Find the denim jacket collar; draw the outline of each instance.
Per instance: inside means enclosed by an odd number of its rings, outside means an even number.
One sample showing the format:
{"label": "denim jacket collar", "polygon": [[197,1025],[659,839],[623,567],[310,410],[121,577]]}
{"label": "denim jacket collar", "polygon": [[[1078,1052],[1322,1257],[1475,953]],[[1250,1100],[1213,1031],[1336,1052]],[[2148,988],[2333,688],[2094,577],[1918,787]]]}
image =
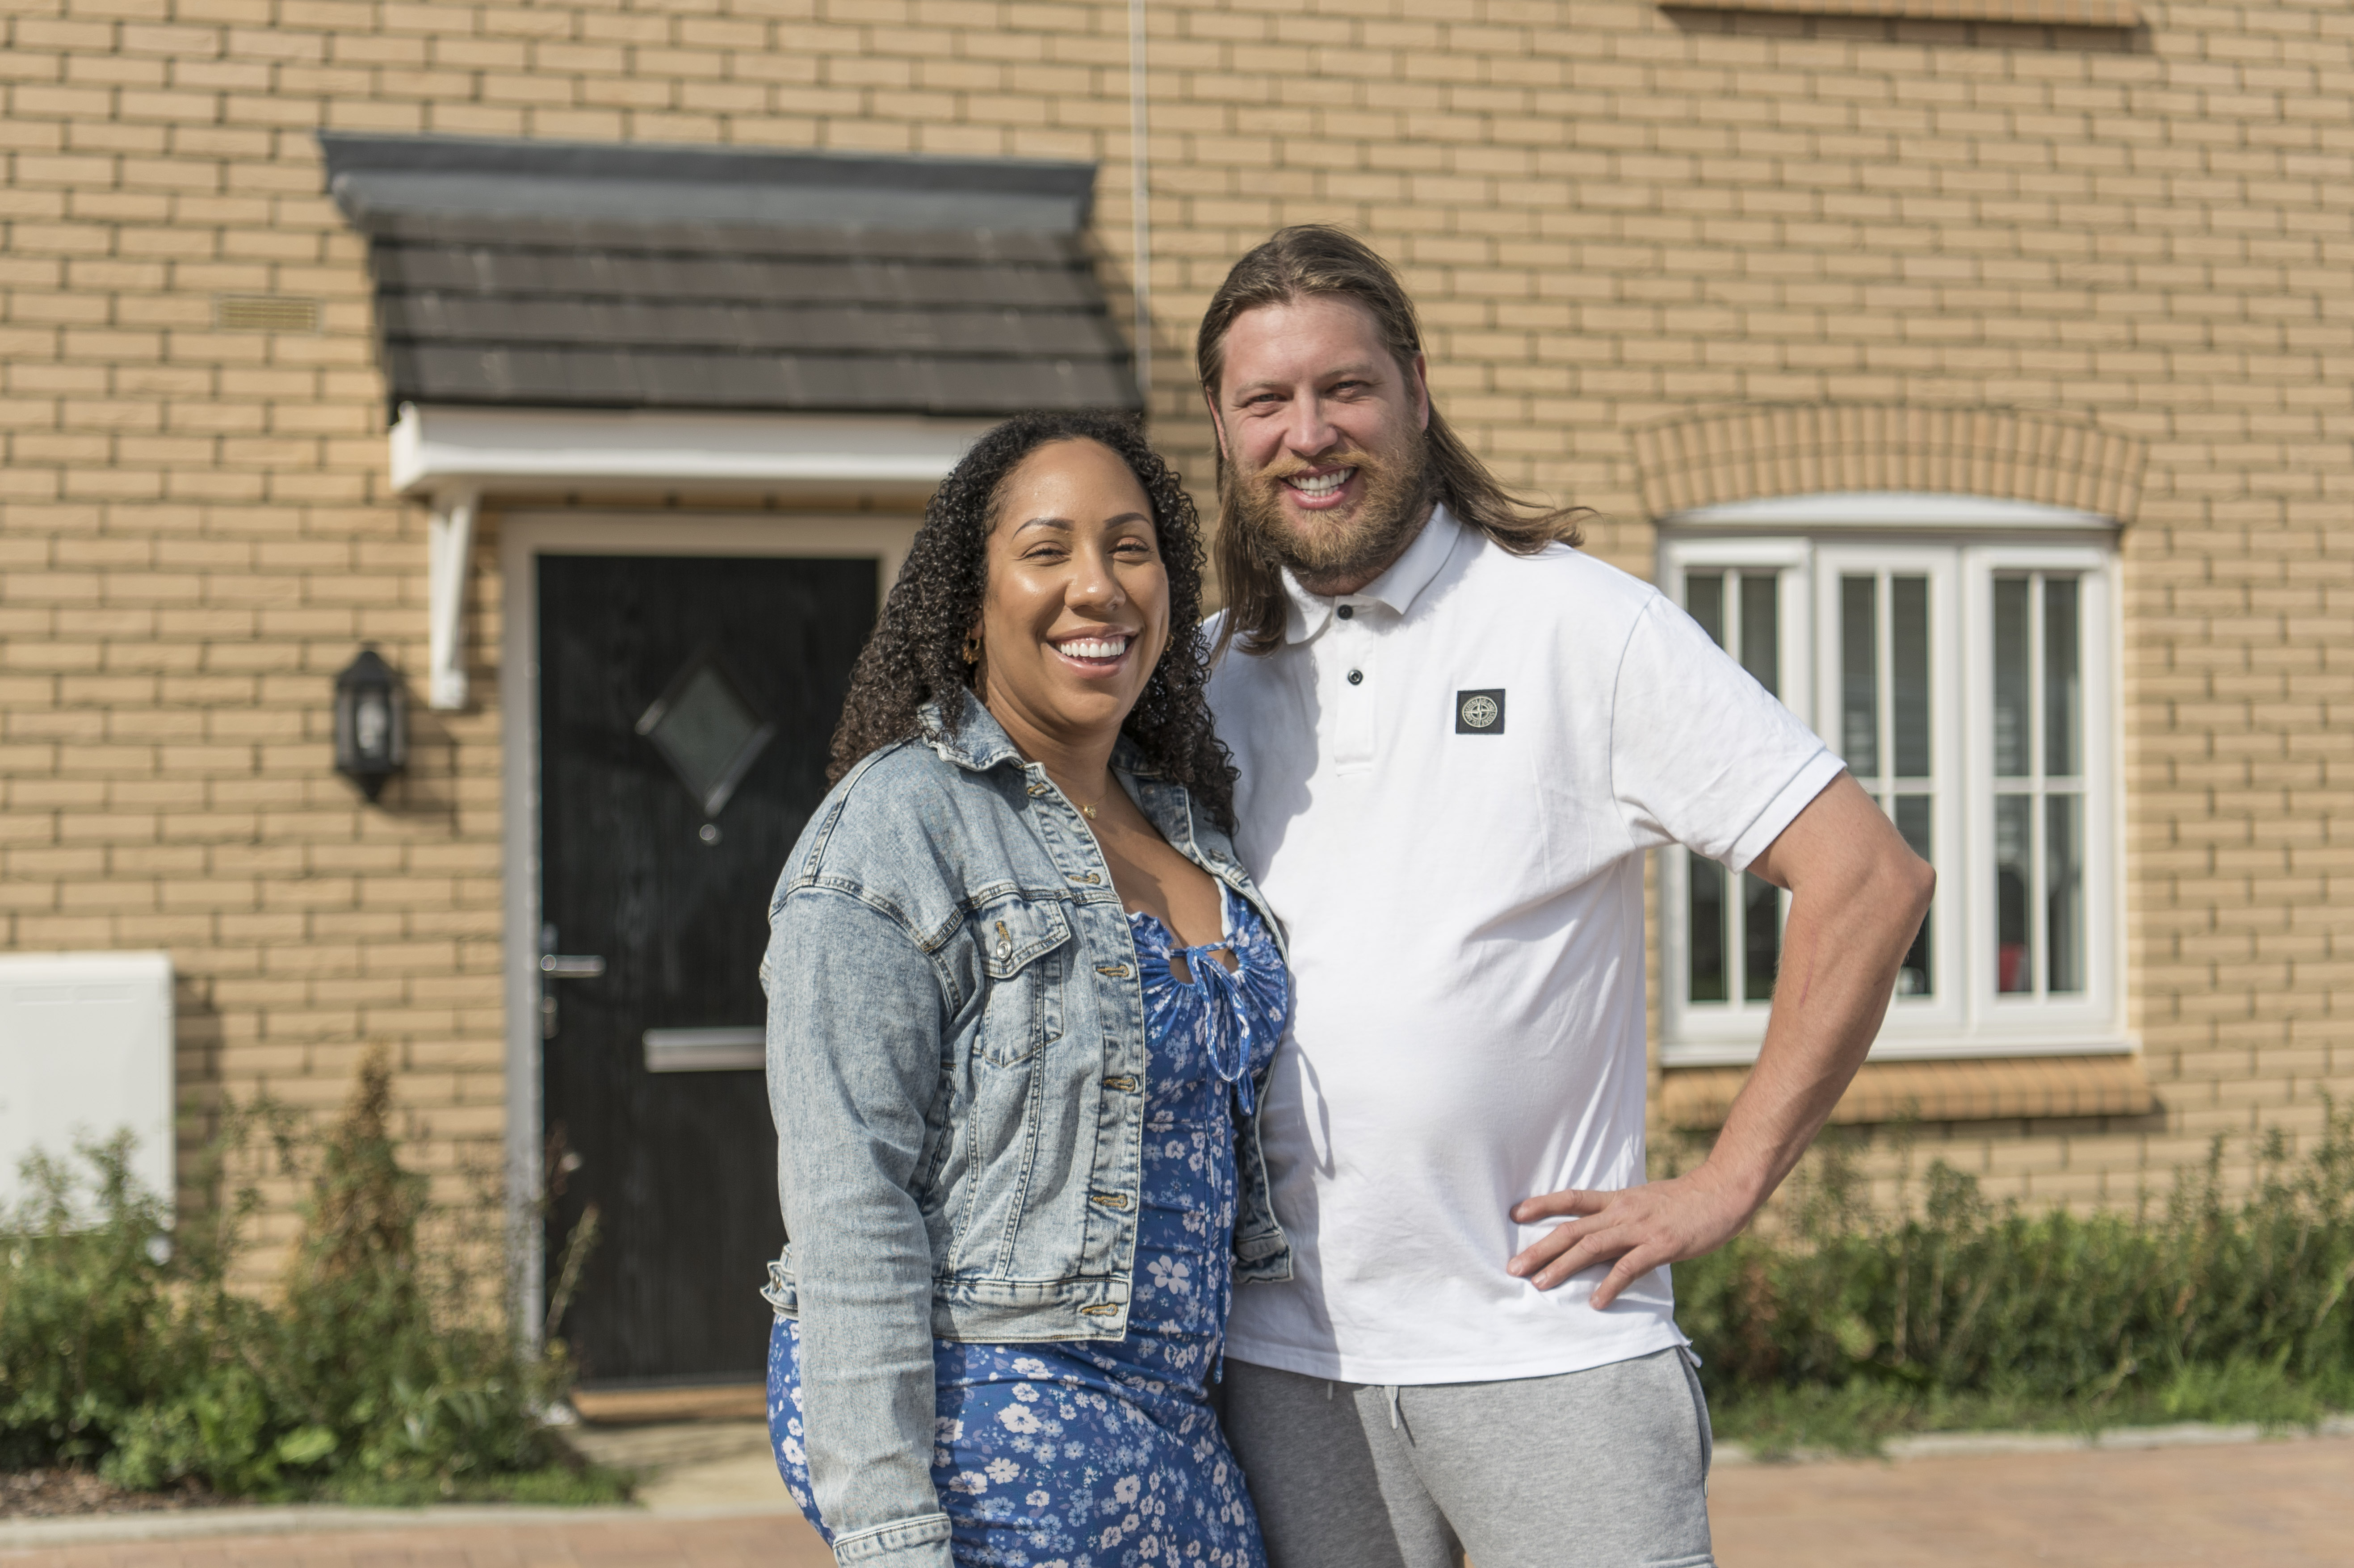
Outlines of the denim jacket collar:
{"label": "denim jacket collar", "polygon": [[[972,692],[966,688],[958,694],[962,705],[960,726],[952,736],[945,729],[942,701],[936,699],[923,705],[917,712],[926,742],[944,759],[973,772],[985,772],[1009,760],[1025,768],[1030,767],[1002,726]],[[1158,780],[1161,776],[1150,767],[1134,740],[1123,733],[1116,742],[1110,764],[1116,771],[1141,779]]]}

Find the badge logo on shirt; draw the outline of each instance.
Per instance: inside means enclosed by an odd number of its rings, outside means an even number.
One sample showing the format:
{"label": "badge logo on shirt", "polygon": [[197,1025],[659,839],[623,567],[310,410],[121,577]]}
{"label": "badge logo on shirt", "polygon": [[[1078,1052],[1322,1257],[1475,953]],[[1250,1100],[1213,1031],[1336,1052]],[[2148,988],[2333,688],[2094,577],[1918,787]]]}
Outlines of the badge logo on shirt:
{"label": "badge logo on shirt", "polygon": [[1456,694],[1455,733],[1466,735],[1502,735],[1505,727],[1505,689],[1496,688],[1459,691]]}

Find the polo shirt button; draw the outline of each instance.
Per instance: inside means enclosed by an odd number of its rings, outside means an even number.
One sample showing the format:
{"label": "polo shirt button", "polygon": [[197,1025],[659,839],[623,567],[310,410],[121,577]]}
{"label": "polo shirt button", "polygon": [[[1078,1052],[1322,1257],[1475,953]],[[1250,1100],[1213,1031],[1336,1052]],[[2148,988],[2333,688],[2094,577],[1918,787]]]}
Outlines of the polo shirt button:
{"label": "polo shirt button", "polygon": [[1362,670],[1353,669],[1348,672],[1347,678],[1350,684],[1354,685],[1362,684],[1364,677]]}
{"label": "polo shirt button", "polygon": [[1353,619],[1354,609],[1353,606],[1344,604],[1339,607],[1337,612],[1339,619],[1345,620]]}

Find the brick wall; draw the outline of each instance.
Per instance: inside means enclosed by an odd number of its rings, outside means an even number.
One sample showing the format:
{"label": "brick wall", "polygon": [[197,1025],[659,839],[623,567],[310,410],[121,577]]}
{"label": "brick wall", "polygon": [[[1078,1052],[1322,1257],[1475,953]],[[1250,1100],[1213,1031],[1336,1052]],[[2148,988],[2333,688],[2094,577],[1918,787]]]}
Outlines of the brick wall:
{"label": "brick wall", "polygon": [[[2147,1126],[1933,1129],[1928,1141],[2019,1192],[2084,1202],[2198,1154],[2212,1133],[2314,1123],[2320,1087],[2354,1094],[2354,793],[2348,734],[2354,347],[2354,16],[2332,2],[2145,5],[2146,30],[2091,32],[1663,11],[1639,0],[1150,0],[1153,403],[1161,439],[1206,486],[1207,438],[1185,371],[1197,310],[1234,254],[1281,222],[1330,218],[1361,228],[1403,265],[1426,306],[1440,397],[1511,480],[1601,509],[1590,547],[1638,571],[1651,558],[1627,429],[1694,406],[1754,400],[1998,403],[2065,410],[2149,444],[2143,502],[2125,540],[2133,1016],[2169,1110]],[[363,1041],[396,1043],[410,1128],[437,1169],[493,1154],[501,1123],[495,575],[479,584],[474,713],[420,715],[411,774],[371,810],[325,769],[327,680],[364,638],[413,673],[424,657],[424,519],[388,495],[361,248],[320,195],[313,127],[1092,158],[1103,163],[1098,232],[1115,299],[1130,275],[1127,6],[938,0],[662,0],[498,5],[281,0],[5,0],[0,59],[0,944],[17,948],[168,947],[184,977],[182,1073],[199,1097],[260,1086],[305,1105],[335,1099]],[[215,331],[217,295],[288,294],[323,302],[316,334]]]}

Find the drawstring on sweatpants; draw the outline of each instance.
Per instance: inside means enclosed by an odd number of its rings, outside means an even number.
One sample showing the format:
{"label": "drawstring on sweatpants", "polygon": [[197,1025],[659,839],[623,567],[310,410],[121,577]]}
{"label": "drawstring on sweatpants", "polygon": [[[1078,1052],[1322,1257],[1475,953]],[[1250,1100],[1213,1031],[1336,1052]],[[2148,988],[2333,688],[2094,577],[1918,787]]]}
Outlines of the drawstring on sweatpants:
{"label": "drawstring on sweatpants", "polygon": [[[1401,1396],[1401,1385],[1385,1385],[1388,1396],[1389,1424],[1392,1430],[1398,1430],[1401,1426],[1400,1400]],[[1331,1380],[1326,1380],[1326,1397],[1329,1404],[1335,1396],[1337,1383]]]}

